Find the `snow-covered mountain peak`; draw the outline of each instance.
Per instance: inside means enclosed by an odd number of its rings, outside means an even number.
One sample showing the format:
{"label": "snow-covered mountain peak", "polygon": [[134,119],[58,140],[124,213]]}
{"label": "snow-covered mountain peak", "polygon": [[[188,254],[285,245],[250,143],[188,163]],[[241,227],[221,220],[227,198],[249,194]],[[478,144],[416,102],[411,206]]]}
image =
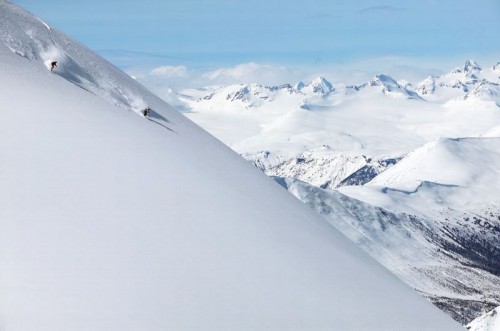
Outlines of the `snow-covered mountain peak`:
{"label": "snow-covered mountain peak", "polygon": [[481,71],[482,68],[477,63],[475,60],[466,60],[465,65],[464,63],[463,71],[468,74],[471,73],[479,71]]}
{"label": "snow-covered mountain peak", "polygon": [[229,92],[226,98],[226,100],[230,101],[234,101],[238,100],[243,101],[247,101],[250,93],[250,86],[246,84],[242,84],[237,87],[236,91]]}
{"label": "snow-covered mountain peak", "polygon": [[426,95],[431,94],[435,91],[436,87],[436,82],[434,77],[430,76],[429,76],[417,85],[416,90],[420,95]]}
{"label": "snow-covered mountain peak", "polygon": [[388,75],[383,74],[379,74],[372,78],[369,82],[370,86],[383,86],[389,90],[387,91],[390,91],[399,88],[400,86],[395,79]]}
{"label": "snow-covered mountain peak", "polygon": [[[495,196],[495,192],[500,193],[497,187],[491,187],[490,183],[500,181],[500,169],[494,165],[500,164],[500,138],[440,138],[412,151],[393,167],[376,177],[369,185],[375,185],[408,192],[415,190],[423,183],[431,183],[445,187],[462,187],[470,190],[474,187],[483,192],[488,192],[488,196]],[[476,200],[484,203],[484,197],[470,198],[469,202]],[[435,169],[447,169],[439,172]]]}
{"label": "snow-covered mountain peak", "polygon": [[297,91],[301,91],[306,85],[301,81],[297,82],[293,87],[293,89]]}
{"label": "snow-covered mountain peak", "polygon": [[367,85],[371,87],[380,87],[383,93],[394,98],[398,98],[415,99],[422,100],[422,97],[421,97],[411,89],[411,84],[408,82],[404,82],[405,86],[400,85],[395,79],[388,75],[383,74],[379,74],[372,78],[367,84],[360,86],[363,87]]}
{"label": "snow-covered mountain peak", "polygon": [[477,80],[486,79],[491,80],[491,79],[495,80],[499,77],[494,77],[490,75],[491,71],[495,71],[496,64],[490,68],[483,70],[481,66],[474,60],[466,60],[463,66],[455,68],[448,73],[440,75],[433,77],[437,80],[442,84],[446,85],[450,85],[450,81],[460,81],[466,84],[471,85],[477,83]]}
{"label": "snow-covered mountain peak", "polygon": [[330,82],[325,78],[321,76],[320,76],[311,81],[308,85],[302,88],[302,90],[310,90],[313,94],[325,96],[327,95],[334,90],[332,83]]}
{"label": "snow-covered mountain peak", "polygon": [[499,62],[493,66],[492,69],[494,72],[499,73],[500,73],[500,62]]}
{"label": "snow-covered mountain peak", "polygon": [[472,90],[463,97],[464,101],[471,98],[479,98],[485,100],[491,100],[500,102],[500,84],[487,81],[483,81]]}
{"label": "snow-covered mountain peak", "polygon": [[[462,68],[456,68],[449,73],[427,78],[418,84],[415,90],[419,95],[424,96],[430,101],[444,103],[458,99],[462,100],[467,99],[466,94],[469,93],[485,81],[494,84],[500,83],[500,79],[495,71],[495,67],[484,70],[473,60],[467,60]],[[484,86],[480,88],[485,89]]]}

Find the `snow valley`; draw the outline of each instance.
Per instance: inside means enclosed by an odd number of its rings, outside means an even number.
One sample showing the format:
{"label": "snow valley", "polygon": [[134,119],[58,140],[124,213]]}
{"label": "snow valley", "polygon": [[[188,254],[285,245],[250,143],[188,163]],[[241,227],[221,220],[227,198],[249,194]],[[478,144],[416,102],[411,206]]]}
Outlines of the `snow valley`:
{"label": "snow valley", "polygon": [[[363,330],[460,330],[460,325],[433,306],[360,249],[337,230],[236,154],[162,101],[131,78],[83,46],[43,21],[8,1],[0,1],[0,103],[2,111],[0,123],[0,292],[0,324],[2,330],[258,330],[326,329]],[[140,113],[149,108],[147,118]]]}
{"label": "snow valley", "polygon": [[380,74],[363,84],[332,84],[324,76],[310,81],[271,86],[243,84],[186,89],[177,92],[174,103],[190,118],[227,144],[305,203],[325,217],[327,221],[415,289],[463,324],[500,305],[500,148],[500,64],[482,67],[472,59],[451,70],[447,73],[430,77],[420,82],[399,81],[387,74]]}

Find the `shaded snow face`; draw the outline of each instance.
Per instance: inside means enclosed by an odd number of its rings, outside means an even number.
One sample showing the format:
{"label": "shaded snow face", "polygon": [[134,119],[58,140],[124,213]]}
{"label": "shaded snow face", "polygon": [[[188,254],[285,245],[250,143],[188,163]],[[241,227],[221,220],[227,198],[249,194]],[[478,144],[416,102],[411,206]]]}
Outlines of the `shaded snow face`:
{"label": "shaded snow face", "polygon": [[317,95],[324,96],[328,95],[330,93],[334,90],[333,85],[327,80],[323,77],[318,77],[312,81],[307,85],[301,88],[301,91],[306,92],[310,92]]}

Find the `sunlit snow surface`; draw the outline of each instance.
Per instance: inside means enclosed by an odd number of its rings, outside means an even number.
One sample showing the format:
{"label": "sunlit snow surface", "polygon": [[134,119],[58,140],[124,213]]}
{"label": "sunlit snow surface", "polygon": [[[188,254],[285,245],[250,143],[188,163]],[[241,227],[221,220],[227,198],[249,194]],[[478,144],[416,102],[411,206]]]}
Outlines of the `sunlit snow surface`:
{"label": "sunlit snow surface", "polygon": [[307,84],[264,86],[257,84],[245,84],[225,86],[215,86],[180,91],[175,102],[185,114],[227,144],[240,153],[254,153],[265,151],[282,154],[288,157],[326,145],[336,152],[364,154],[371,157],[401,155],[441,137],[457,137],[480,136],[492,131],[500,124],[500,69],[486,67],[466,73],[464,68],[436,77],[431,77],[415,85],[381,74],[362,85],[338,84],[327,90],[325,80],[321,77]]}
{"label": "sunlit snow surface", "polygon": [[[43,330],[294,330],[336,329],[343,330],[461,330],[460,326],[419,296],[328,224],[226,147],[152,95],[132,79],[45,23],[4,0],[0,5],[0,104],[2,108],[0,127],[0,327],[4,331]],[[148,120],[137,113],[145,106],[153,108]],[[46,65],[54,59],[59,66],[52,73]]]}

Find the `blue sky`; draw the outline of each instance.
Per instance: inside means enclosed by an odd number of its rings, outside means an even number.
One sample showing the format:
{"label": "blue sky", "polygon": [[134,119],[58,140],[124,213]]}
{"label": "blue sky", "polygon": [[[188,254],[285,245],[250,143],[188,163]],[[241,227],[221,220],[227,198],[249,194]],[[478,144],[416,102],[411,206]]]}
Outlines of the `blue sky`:
{"label": "blue sky", "polygon": [[226,0],[107,0],[65,1],[13,0],[17,3],[103,55],[124,69],[136,68],[142,66],[186,66],[190,68],[204,68],[227,67],[249,62],[307,68],[342,67],[385,65],[409,66],[417,61],[429,69],[458,65],[468,58],[475,58],[480,62],[500,61],[500,0],[461,1],[457,0],[381,1],[354,0],[350,1],[319,0],[295,1],[256,0],[248,1]]}

